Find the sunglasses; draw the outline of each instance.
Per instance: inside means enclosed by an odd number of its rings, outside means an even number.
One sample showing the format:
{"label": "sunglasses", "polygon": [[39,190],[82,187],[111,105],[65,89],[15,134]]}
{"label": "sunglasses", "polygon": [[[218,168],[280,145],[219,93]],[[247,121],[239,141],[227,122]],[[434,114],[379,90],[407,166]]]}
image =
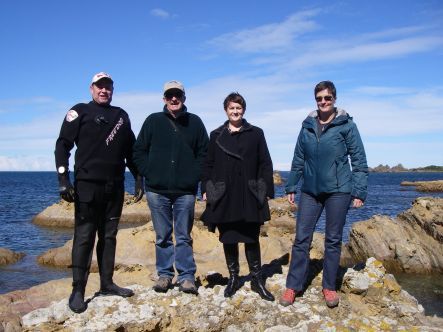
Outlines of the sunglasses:
{"label": "sunglasses", "polygon": [[315,97],[315,99],[317,102],[321,102],[324,98],[325,101],[331,101],[333,100],[333,96],[318,96],[320,97]]}
{"label": "sunglasses", "polygon": [[183,96],[184,95],[182,91],[178,90],[179,91],[167,91],[164,95],[165,98],[168,99],[172,99],[174,97],[178,98],[176,99],[181,99]]}

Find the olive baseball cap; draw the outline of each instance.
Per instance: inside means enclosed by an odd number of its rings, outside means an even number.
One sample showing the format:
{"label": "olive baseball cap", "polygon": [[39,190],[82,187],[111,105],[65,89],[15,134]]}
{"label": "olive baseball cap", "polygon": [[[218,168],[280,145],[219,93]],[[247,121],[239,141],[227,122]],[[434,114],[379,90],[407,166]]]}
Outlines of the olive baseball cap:
{"label": "olive baseball cap", "polygon": [[172,89],[176,89],[181,90],[184,94],[185,92],[185,90],[183,85],[181,82],[174,80],[170,81],[169,81],[164,84],[163,92],[165,93],[168,90]]}

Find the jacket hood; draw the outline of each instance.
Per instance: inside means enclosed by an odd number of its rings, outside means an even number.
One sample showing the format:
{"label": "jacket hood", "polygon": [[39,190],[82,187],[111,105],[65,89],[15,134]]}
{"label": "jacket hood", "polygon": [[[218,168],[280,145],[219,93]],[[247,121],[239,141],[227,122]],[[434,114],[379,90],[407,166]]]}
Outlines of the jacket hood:
{"label": "jacket hood", "polygon": [[[353,118],[343,109],[337,108],[336,109],[337,114],[336,116],[331,122],[332,125],[339,125],[347,122]],[[312,127],[317,126],[316,122],[318,117],[318,110],[313,110],[315,111],[310,112],[307,117],[303,122],[303,127],[308,128]]]}

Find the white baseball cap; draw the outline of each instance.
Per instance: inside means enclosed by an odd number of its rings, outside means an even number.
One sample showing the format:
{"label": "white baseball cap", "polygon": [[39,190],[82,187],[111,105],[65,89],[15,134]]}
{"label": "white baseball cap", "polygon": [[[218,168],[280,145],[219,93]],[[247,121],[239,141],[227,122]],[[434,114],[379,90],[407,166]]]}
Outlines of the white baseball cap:
{"label": "white baseball cap", "polygon": [[113,80],[110,75],[104,72],[100,72],[96,74],[92,77],[91,85],[92,84],[93,84],[99,81],[99,80],[106,79],[110,80],[113,84]]}

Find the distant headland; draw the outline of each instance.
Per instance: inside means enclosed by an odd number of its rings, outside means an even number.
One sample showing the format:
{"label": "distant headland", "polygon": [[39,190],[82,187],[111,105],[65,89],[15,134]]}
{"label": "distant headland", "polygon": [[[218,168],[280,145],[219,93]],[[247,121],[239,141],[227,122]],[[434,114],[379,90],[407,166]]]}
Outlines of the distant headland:
{"label": "distant headland", "polygon": [[383,172],[443,172],[443,166],[439,166],[433,165],[423,167],[413,168],[409,168],[411,169],[406,168],[401,164],[391,167],[388,165],[383,165],[381,164],[373,168],[369,167],[369,171],[372,172],[382,173]]}

